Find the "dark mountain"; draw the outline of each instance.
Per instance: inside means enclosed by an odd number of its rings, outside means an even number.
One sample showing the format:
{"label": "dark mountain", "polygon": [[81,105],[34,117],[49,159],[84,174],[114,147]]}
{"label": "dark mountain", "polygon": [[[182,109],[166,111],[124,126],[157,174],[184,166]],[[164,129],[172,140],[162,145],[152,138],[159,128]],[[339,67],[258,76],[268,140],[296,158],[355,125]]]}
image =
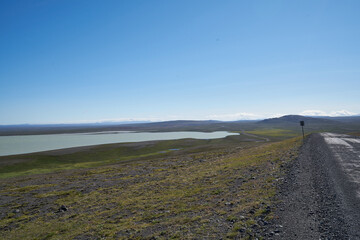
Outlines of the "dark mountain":
{"label": "dark mountain", "polygon": [[207,124],[218,123],[221,121],[209,120],[205,121],[187,120],[177,120],[173,121],[170,121],[156,122],[140,124],[137,124],[138,128],[140,126],[156,126],[167,127],[172,126],[170,127],[179,126],[190,126]]}
{"label": "dark mountain", "polygon": [[298,115],[287,115],[277,118],[271,118],[263,120],[258,122],[260,124],[281,124],[298,123],[301,121],[305,121],[305,125],[306,123],[315,124],[334,124],[339,123],[335,120],[322,118],[317,118],[309,117]]}
{"label": "dark mountain", "polygon": [[358,117],[312,117],[297,115],[287,115],[282,117],[276,118],[267,119],[257,122],[256,125],[260,128],[271,128],[288,129],[296,131],[300,130],[300,121],[305,121],[305,128],[308,132],[311,131],[322,132],[320,131],[341,132],[354,132],[359,131],[360,127],[360,121]]}

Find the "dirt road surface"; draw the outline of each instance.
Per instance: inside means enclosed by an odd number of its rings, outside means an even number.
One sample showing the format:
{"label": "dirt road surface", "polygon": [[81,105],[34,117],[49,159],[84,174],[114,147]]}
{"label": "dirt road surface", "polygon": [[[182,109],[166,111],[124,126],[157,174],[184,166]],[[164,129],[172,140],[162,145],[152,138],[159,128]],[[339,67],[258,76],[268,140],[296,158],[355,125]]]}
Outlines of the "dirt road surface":
{"label": "dirt road surface", "polygon": [[278,220],[277,218],[278,229],[274,234],[274,239],[360,239],[360,138],[346,135],[330,133],[322,133],[320,134],[312,134],[306,138],[298,159],[287,166],[287,174],[279,191],[279,199],[280,201],[277,212]]}

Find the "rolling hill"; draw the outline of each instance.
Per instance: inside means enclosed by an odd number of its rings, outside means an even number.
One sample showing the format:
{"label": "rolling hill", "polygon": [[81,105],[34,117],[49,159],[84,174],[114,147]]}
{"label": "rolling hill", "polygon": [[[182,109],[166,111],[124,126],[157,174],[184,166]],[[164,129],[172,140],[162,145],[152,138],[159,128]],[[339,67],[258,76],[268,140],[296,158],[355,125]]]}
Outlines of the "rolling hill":
{"label": "rolling hill", "polygon": [[130,123],[96,124],[58,124],[36,125],[4,125],[0,126],[0,136],[13,135],[51,134],[62,133],[78,133],[87,132],[110,131],[156,131],[160,132],[173,131],[201,131],[205,132],[216,131],[238,131],[260,129],[258,128],[267,129],[271,128],[297,130],[300,129],[299,125],[299,121],[305,121],[305,128],[310,131],[324,131],[347,132],[360,131],[360,116],[340,117],[313,117],[297,115],[288,115],[277,118],[272,118],[261,120],[232,121],[230,122],[210,120],[203,121],[187,120],[168,121],[160,122]]}

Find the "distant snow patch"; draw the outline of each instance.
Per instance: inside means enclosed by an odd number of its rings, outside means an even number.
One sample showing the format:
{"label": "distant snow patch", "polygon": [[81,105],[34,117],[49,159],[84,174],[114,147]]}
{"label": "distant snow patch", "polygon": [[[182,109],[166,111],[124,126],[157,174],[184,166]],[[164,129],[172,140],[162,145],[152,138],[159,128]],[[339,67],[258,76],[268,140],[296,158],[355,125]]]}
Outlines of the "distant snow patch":
{"label": "distant snow patch", "polygon": [[343,110],[327,112],[320,110],[306,110],[298,114],[308,116],[325,116],[336,117],[351,116],[355,115],[355,113],[347,110]]}

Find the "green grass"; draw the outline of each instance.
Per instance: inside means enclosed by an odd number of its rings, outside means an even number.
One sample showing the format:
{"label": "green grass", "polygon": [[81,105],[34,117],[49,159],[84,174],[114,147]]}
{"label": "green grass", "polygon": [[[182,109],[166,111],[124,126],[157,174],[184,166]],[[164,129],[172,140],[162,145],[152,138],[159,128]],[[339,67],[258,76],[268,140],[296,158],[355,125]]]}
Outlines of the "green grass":
{"label": "green grass", "polygon": [[[161,156],[170,153],[167,149],[189,147],[189,145],[180,141],[161,141],[154,144],[150,144],[140,148],[128,146],[124,144],[114,144],[97,146],[89,150],[66,154],[57,155],[45,154],[29,154],[17,156],[1,157],[0,160],[3,159],[8,161],[19,158],[25,160],[19,163],[11,164],[0,167],[0,178],[6,178],[10,177],[35,174],[46,173],[63,170],[86,168],[94,167],[140,158],[145,158]],[[198,145],[199,143],[195,141],[194,145]]]}
{"label": "green grass", "polygon": [[149,157],[153,156],[162,155],[166,153],[152,152],[154,153],[128,155],[129,153],[120,149],[116,149],[120,151],[109,150],[111,151],[100,151],[96,153],[80,153],[57,156],[41,155],[33,155],[33,158],[29,159],[30,160],[20,164],[14,164],[9,166],[1,167],[0,170],[0,178],[5,178],[26,175],[48,173],[56,171],[75,169],[88,168],[95,167],[112,163],[129,160],[137,158]]}
{"label": "green grass", "polygon": [[[53,177],[58,183],[46,188],[35,185],[17,186],[25,183],[20,176],[13,181],[11,187],[4,188],[2,194],[8,192],[22,194],[23,198],[14,195],[14,204],[23,204],[24,215],[11,214],[0,220],[0,229],[4,229],[8,226],[14,226],[12,231],[0,231],[0,238],[7,239],[71,239],[75,237],[90,235],[99,239],[148,239],[152,237],[160,239],[191,239],[212,238],[217,239],[225,237],[238,239],[256,237],[251,231],[239,232],[239,228],[248,228],[256,223],[257,218],[261,216],[271,219],[274,215],[265,208],[273,203],[276,190],[276,179],[281,177],[281,165],[295,158],[301,142],[300,138],[292,139],[276,143],[262,143],[251,144],[231,139],[209,141],[164,141],[138,151],[141,161],[112,161],[112,165],[95,167],[87,170],[78,170],[69,175],[54,173]],[[103,154],[109,159],[114,156],[118,157],[120,153],[130,157],[134,156],[133,151],[121,150],[106,146],[110,149],[104,149],[94,156],[99,158]],[[54,209],[46,212],[31,208],[32,204],[25,204],[32,201],[39,202]],[[150,154],[165,149],[181,147],[183,150],[162,155]],[[56,207],[64,204],[69,207],[69,211],[62,213],[55,213]],[[51,180],[52,175],[31,176],[32,181],[42,181],[45,176]],[[13,206],[4,206],[3,209],[12,209]],[[90,158],[79,163],[88,163]],[[95,182],[99,185],[90,188]]]}
{"label": "green grass", "polygon": [[281,140],[290,138],[300,136],[301,132],[297,132],[292,130],[280,129],[255,129],[257,130],[247,131],[245,132],[248,133],[264,137],[267,137],[271,139],[272,140]]}

